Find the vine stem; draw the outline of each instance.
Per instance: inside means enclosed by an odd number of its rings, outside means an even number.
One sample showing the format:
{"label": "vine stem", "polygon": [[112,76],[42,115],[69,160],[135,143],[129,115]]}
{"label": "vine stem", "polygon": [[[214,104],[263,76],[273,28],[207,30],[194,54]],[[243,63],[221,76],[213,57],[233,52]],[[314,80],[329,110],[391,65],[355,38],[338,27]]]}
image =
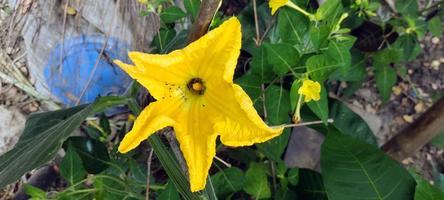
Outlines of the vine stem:
{"label": "vine stem", "polygon": [[[287,128],[303,126],[312,125],[320,124],[325,123],[321,120],[317,121],[314,121],[301,123],[293,124],[287,124],[276,126],[272,126],[272,128]],[[328,123],[332,123],[335,121],[332,119],[328,119],[327,121]]]}
{"label": "vine stem", "polygon": [[152,158],[154,150],[155,149],[151,148],[147,161],[147,172],[146,189],[146,200],[149,200],[150,182],[151,170],[151,168]]}

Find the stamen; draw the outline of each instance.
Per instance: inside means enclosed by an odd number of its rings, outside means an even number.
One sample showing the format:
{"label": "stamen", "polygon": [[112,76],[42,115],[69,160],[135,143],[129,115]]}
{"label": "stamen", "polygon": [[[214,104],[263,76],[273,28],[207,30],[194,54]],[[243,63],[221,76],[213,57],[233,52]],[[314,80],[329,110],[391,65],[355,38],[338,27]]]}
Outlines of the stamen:
{"label": "stamen", "polygon": [[203,95],[205,91],[206,88],[202,79],[200,78],[193,78],[188,82],[187,86],[190,91],[195,94],[199,95]]}

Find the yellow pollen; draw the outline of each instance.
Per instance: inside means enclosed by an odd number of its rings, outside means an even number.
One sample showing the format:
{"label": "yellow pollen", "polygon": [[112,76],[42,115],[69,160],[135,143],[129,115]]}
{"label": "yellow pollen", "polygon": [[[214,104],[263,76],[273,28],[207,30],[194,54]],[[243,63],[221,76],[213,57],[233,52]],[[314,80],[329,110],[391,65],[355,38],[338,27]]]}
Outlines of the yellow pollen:
{"label": "yellow pollen", "polygon": [[192,89],[196,91],[202,91],[203,87],[202,83],[198,82],[196,82],[192,84]]}

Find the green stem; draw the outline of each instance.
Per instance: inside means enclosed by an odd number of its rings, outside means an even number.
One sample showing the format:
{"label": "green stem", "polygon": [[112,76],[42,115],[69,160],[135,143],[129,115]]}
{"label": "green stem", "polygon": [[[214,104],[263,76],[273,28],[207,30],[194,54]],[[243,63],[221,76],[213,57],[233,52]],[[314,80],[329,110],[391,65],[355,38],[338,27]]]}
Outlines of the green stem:
{"label": "green stem", "polygon": [[314,15],[310,13],[309,13],[303,9],[301,8],[297,5],[290,1],[288,1],[286,5],[289,7],[294,9],[298,11],[308,17],[310,20],[315,21],[316,21]]}

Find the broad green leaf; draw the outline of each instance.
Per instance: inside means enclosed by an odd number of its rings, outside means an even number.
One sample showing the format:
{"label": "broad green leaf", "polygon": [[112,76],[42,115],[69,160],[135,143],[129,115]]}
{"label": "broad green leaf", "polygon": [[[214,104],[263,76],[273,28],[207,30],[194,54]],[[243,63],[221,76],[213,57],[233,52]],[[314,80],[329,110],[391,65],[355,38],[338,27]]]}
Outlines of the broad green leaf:
{"label": "broad green leaf", "polygon": [[392,48],[396,48],[400,50],[401,54],[400,59],[404,61],[413,61],[420,54],[422,50],[416,37],[412,34],[407,34],[399,37],[394,43]]}
{"label": "broad green leaf", "polygon": [[69,184],[72,185],[82,180],[83,180],[86,175],[86,171],[83,167],[82,161],[80,157],[72,145],[72,144],[68,143],[68,145],[65,156],[63,158],[60,164],[60,173],[63,178],[68,181]]}
{"label": "broad green leaf", "polygon": [[314,55],[307,59],[306,64],[309,76],[314,80],[319,81],[317,82],[322,82],[327,79],[329,75],[337,69],[341,67],[336,61],[329,59],[330,58],[322,54],[320,55]]}
{"label": "broad green leaf", "polygon": [[341,9],[341,1],[339,0],[327,0],[329,1],[325,1],[317,10],[315,14],[315,18],[318,20],[322,20],[324,19],[333,17],[334,14],[338,12],[339,9]]}
{"label": "broad green leaf", "polygon": [[407,24],[409,29],[416,33],[418,39],[423,39],[427,31],[427,24],[425,20],[421,18],[408,16],[404,18],[406,19]]}
{"label": "broad green leaf", "polygon": [[107,96],[103,97],[100,97],[95,103],[92,113],[104,112],[107,109],[112,107],[119,106],[127,104],[128,100],[128,98],[123,96]]}
{"label": "broad green leaf", "polygon": [[277,190],[274,196],[274,199],[279,200],[293,200],[297,199],[297,195],[295,191],[294,191],[289,188],[284,188],[282,187],[278,190]]}
{"label": "broad green leaf", "polygon": [[387,102],[390,98],[390,95],[392,91],[392,87],[396,84],[397,78],[397,77],[396,73],[394,69],[388,66],[379,66],[381,67],[376,67],[375,71],[375,75],[376,85],[383,102]]}
{"label": "broad green leaf", "polygon": [[362,141],[372,145],[377,146],[376,138],[371,130],[365,121],[358,115],[351,110],[343,103],[337,100],[330,99],[331,104],[330,107],[330,118],[334,119],[333,126],[337,129],[342,133],[349,135]]}
{"label": "broad green leaf", "polygon": [[322,25],[318,26],[311,26],[309,32],[310,40],[314,48],[317,50],[327,45],[327,39],[330,33],[330,27],[329,27],[325,25]]}
{"label": "broad green leaf", "polygon": [[139,164],[137,161],[130,157],[128,163],[129,167],[130,175],[129,177],[134,180],[141,184],[146,184],[147,178],[147,169],[146,165]]}
{"label": "broad green leaf", "polygon": [[196,18],[199,11],[200,5],[201,4],[200,0],[183,0],[184,6],[188,14],[191,14],[192,18],[192,20],[193,22]]}
{"label": "broad green leaf", "polygon": [[414,176],[416,180],[417,186],[416,184],[415,195],[414,200],[440,200],[444,199],[444,193],[435,186],[430,184],[430,183],[419,175],[417,175],[415,174]]}
{"label": "broad green leaf", "polygon": [[19,179],[22,175],[31,170],[40,167],[52,159],[56,154],[64,140],[71,134],[71,132],[78,128],[83,121],[90,113],[92,109],[92,105],[80,105],[72,108],[49,112],[33,114],[27,120],[23,133],[15,147],[0,157],[0,188]]}
{"label": "broad green leaf", "polygon": [[29,184],[25,184],[24,186],[26,194],[29,195],[32,200],[46,200],[47,198],[46,192],[39,188],[33,186]]}
{"label": "broad green leaf", "polygon": [[272,125],[280,125],[289,121],[289,115],[291,111],[290,110],[289,93],[285,88],[274,85],[270,85],[267,89],[265,93],[265,103],[267,111],[267,118],[266,120]]}
{"label": "broad green leaf", "polygon": [[268,62],[273,65],[273,69],[275,73],[279,76],[283,76],[290,72],[290,71],[294,73],[293,68],[297,63],[299,60],[299,54],[296,49],[289,44],[283,43],[281,44],[263,44],[267,49],[267,53]]}
{"label": "broad green leaf", "polygon": [[427,22],[428,29],[432,35],[432,36],[437,37],[441,37],[443,32],[443,30],[442,21],[441,21],[439,16],[435,16]]}
{"label": "broad green leaf", "polygon": [[109,167],[108,163],[110,160],[106,146],[101,142],[97,140],[89,138],[78,136],[74,136],[69,138],[66,142],[67,144],[72,146],[81,158],[84,167],[87,172],[93,174],[97,174]]}
{"label": "broad green leaf", "polygon": [[351,64],[351,56],[350,49],[351,47],[346,43],[342,43],[336,42],[333,40],[329,42],[328,48],[325,52],[325,54],[330,60],[334,60],[338,66],[342,69],[343,72],[346,72],[349,68]]}
{"label": "broad green leaf", "polygon": [[328,101],[327,92],[325,87],[323,83],[321,81],[321,87],[320,100],[307,102],[308,107],[323,121],[325,125],[329,125],[327,121],[329,116],[329,112]]}
{"label": "broad green leaf", "polygon": [[216,194],[218,198],[224,199],[231,194],[241,191],[244,186],[245,182],[245,176],[243,171],[238,168],[234,167],[232,167],[220,171],[215,174],[211,177],[212,182],[215,189]]}
{"label": "broad green leaf", "polygon": [[293,168],[289,170],[288,169],[288,174],[286,178],[287,178],[287,179],[291,185],[296,186],[299,182],[299,168]]}
{"label": "broad green leaf", "polygon": [[367,76],[366,65],[366,60],[365,55],[361,52],[355,50],[351,52],[352,59],[351,63],[351,67],[344,73],[340,69],[335,71],[329,78],[331,80],[352,81],[360,81],[364,80]]}
{"label": "broad green leaf", "polygon": [[251,72],[259,77],[261,83],[268,83],[272,81],[275,77],[273,70],[273,67],[269,64],[267,59],[265,46],[261,46],[255,49],[255,51],[254,51],[252,60],[250,64],[251,66]]}
{"label": "broad green leaf", "polygon": [[293,9],[284,7],[279,10],[280,11],[278,15],[278,26],[280,38],[285,42],[294,45],[301,45],[304,43],[303,40],[305,33],[307,32],[309,23],[308,18],[299,12],[295,12]]}
{"label": "broad green leaf", "polygon": [[413,195],[415,186],[415,182],[407,170],[402,167],[402,165],[393,160],[381,150],[379,148],[342,134],[329,133],[321,148],[321,165],[325,188],[328,192],[329,200],[346,200],[369,199],[383,200],[386,199],[411,199]]}
{"label": "broad green leaf", "polygon": [[247,193],[257,199],[271,198],[271,192],[269,184],[267,177],[265,166],[257,163],[251,163],[250,166],[246,172],[245,179],[246,177],[246,181],[243,189]]}
{"label": "broad green leaf", "polygon": [[160,200],[180,200],[180,198],[179,194],[174,186],[170,181],[167,185],[166,189],[162,191],[157,199]]}
{"label": "broad green leaf", "polygon": [[182,11],[179,7],[175,6],[172,6],[167,8],[160,13],[160,17],[163,22],[166,23],[171,23],[186,16],[186,13]]}
{"label": "broad green leaf", "polygon": [[174,29],[165,28],[161,28],[158,33],[153,39],[152,44],[152,46],[156,47],[157,51],[157,53],[166,53],[167,48],[166,48],[174,37],[176,36],[176,33]]}
{"label": "broad green leaf", "polygon": [[325,190],[322,175],[317,172],[307,169],[300,169],[299,172],[299,182],[297,188],[298,197],[300,197],[300,199],[315,200],[327,200],[327,191]]}
{"label": "broad green leaf", "polygon": [[[265,95],[265,104],[267,112],[267,116],[266,120],[268,121],[270,125],[279,125],[287,123],[290,121],[290,100],[288,91],[281,87],[273,85],[266,90]],[[280,161],[281,156],[286,148],[290,134],[290,129],[285,129],[283,133],[279,136],[272,139],[268,141],[257,145],[257,146],[268,158],[273,160],[277,162]]]}
{"label": "broad green leaf", "polygon": [[[100,176],[94,177],[93,181],[93,185],[96,190],[94,194],[95,199],[117,200],[125,199],[130,197],[132,195],[126,190],[129,188],[125,188],[125,184],[122,179],[116,176],[110,175],[106,175],[104,176]],[[67,195],[68,197],[72,195]]]}
{"label": "broad green leaf", "polygon": [[395,1],[395,7],[397,11],[403,15],[408,16],[417,16],[418,14],[418,7],[417,0],[399,0]]}
{"label": "broad green leaf", "polygon": [[400,48],[386,48],[383,50],[376,53],[373,58],[373,65],[376,66],[383,66],[388,65],[395,64],[400,62],[402,58],[402,47]]}

